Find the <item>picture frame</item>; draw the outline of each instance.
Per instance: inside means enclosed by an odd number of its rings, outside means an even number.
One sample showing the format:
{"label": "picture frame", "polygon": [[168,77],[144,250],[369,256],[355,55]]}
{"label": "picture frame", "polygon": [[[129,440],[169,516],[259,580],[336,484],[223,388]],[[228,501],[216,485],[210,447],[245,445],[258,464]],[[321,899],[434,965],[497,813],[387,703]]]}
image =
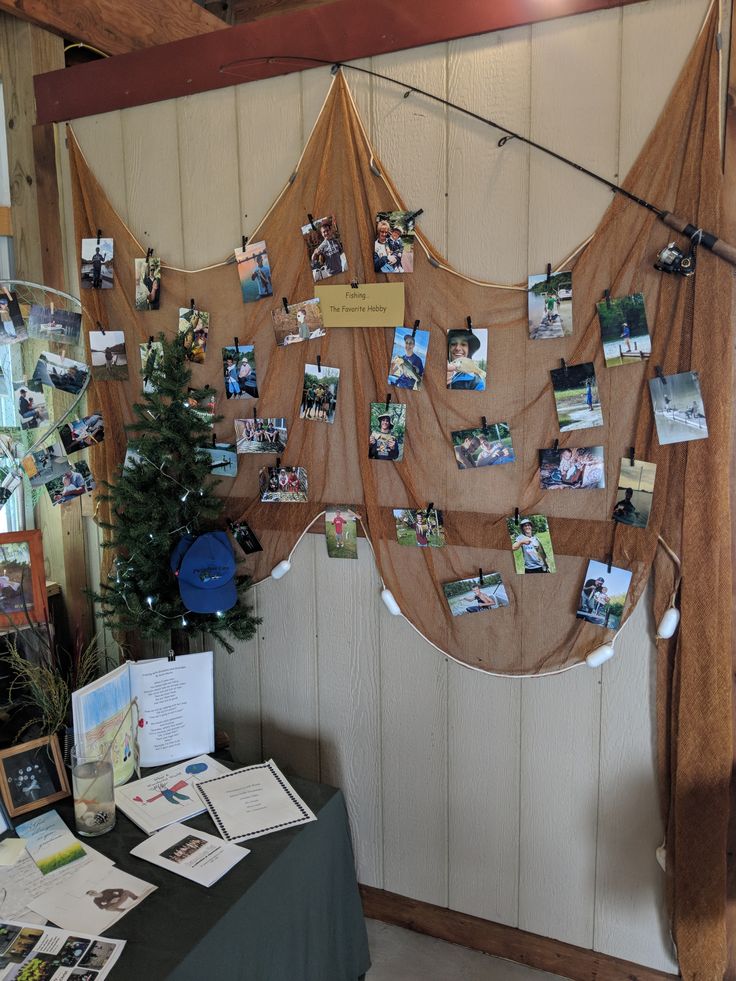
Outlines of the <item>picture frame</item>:
{"label": "picture frame", "polygon": [[41,532],[37,529],[0,534],[0,632],[12,625],[27,626],[29,621],[38,623],[48,619],[48,612],[45,573]]}
{"label": "picture frame", "polygon": [[38,738],[0,751],[0,796],[8,814],[12,818],[46,806],[71,794],[57,735]]}

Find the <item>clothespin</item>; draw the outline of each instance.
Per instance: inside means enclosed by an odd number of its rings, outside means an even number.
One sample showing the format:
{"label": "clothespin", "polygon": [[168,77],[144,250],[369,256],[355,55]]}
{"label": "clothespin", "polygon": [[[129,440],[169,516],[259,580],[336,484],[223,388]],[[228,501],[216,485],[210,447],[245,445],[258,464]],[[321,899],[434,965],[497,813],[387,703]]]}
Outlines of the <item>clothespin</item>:
{"label": "clothespin", "polygon": [[190,298],[190,309],[193,313],[195,309],[195,302],[194,298]]}
{"label": "clothespin", "polygon": [[153,335],[150,335],[148,340],[147,347],[150,350],[154,341],[154,339]]}
{"label": "clothespin", "polygon": [[412,331],[412,338],[415,338],[417,330],[420,324],[420,320],[415,320],[414,323]]}
{"label": "clothespin", "polygon": [[97,244],[99,247],[101,238],[102,233],[101,229],[97,228]]}
{"label": "clothespin", "polygon": [[629,457],[630,465],[632,468],[635,464],[635,447],[631,446],[629,449]]}
{"label": "clothespin", "polygon": [[567,372],[567,366],[566,362],[564,358],[560,358],[561,364],[561,369],[566,372]]}
{"label": "clothespin", "polygon": [[102,334],[104,336],[106,332],[104,326],[98,321],[97,320],[96,325],[98,329]]}
{"label": "clothespin", "polygon": [[315,226],[313,215],[310,213],[307,214],[308,221],[312,228],[315,232],[317,231],[316,224]]}
{"label": "clothespin", "polygon": [[257,412],[256,407],[254,404],[252,412],[253,413],[253,417],[254,423],[257,419]]}
{"label": "clothespin", "polygon": [[176,659],[176,655],[172,648],[170,649],[168,653],[168,657],[167,658],[168,662],[174,662]]}
{"label": "clothespin", "polygon": [[244,235],[242,237],[242,251],[245,251],[247,246],[248,241],[248,237]]}
{"label": "clothespin", "polygon": [[481,419],[482,424],[482,428],[485,429],[487,428],[487,420],[485,416],[482,416]]}
{"label": "clothespin", "polygon": [[663,373],[661,365],[656,365],[655,369],[657,378],[665,385],[667,384],[667,380]]}
{"label": "clothespin", "polygon": [[482,588],[483,584],[483,573],[482,568],[479,568],[479,584]]}
{"label": "clothespin", "polygon": [[547,263],[546,276],[546,281],[548,285],[550,282],[552,272],[552,268],[551,263]]}
{"label": "clothespin", "polygon": [[239,340],[237,336],[235,336],[234,339],[234,345],[236,352],[236,354],[239,348]]}
{"label": "clothespin", "polygon": [[472,325],[472,321],[470,316],[466,317],[467,330],[471,333],[473,328]]}
{"label": "clothespin", "polygon": [[152,248],[148,248],[147,251],[146,258],[147,262],[152,257],[154,253],[154,249]]}
{"label": "clothespin", "polygon": [[359,284],[357,280],[357,279],[354,278],[351,282],[351,287],[353,290],[357,290],[359,288]]}
{"label": "clothespin", "polygon": [[391,393],[387,393],[386,398],[385,407],[385,411],[388,411],[392,396]]}
{"label": "clothespin", "polygon": [[281,458],[279,457],[277,457],[276,462],[276,469],[279,469],[281,465]]}
{"label": "clothespin", "polygon": [[213,432],[211,437],[212,443],[212,447],[215,448],[216,446],[216,436],[214,432]]}
{"label": "clothespin", "polygon": [[607,573],[610,574],[612,570],[612,553],[609,553],[607,563]]}
{"label": "clothespin", "polygon": [[610,293],[610,289],[606,288],[604,291],[604,298],[607,306],[610,307],[611,305]]}
{"label": "clothespin", "polygon": [[429,502],[426,507],[426,513],[427,515],[432,511],[434,507],[434,503],[433,502]]}
{"label": "clothespin", "polygon": [[321,356],[317,355],[316,361],[317,365],[317,373],[321,375]]}
{"label": "clothespin", "polygon": [[282,297],[282,302],[284,310],[284,312],[288,314],[289,313],[288,306],[289,306],[288,301],[286,297]]}
{"label": "clothespin", "polygon": [[519,524],[520,514],[518,507],[516,508],[515,509],[515,515],[514,522],[517,526]]}
{"label": "clothespin", "polygon": [[559,447],[559,440],[555,439],[553,443],[553,451],[557,451]]}

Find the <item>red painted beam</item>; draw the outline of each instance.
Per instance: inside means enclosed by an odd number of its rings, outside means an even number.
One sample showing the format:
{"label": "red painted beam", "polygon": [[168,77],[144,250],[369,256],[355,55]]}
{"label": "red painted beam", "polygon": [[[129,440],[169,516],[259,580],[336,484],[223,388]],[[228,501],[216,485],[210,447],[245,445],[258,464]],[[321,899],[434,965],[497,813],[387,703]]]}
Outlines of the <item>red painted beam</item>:
{"label": "red painted beam", "polygon": [[[642,0],[455,0],[450,3],[445,0],[339,0],[331,4],[290,13],[34,77],[38,123],[56,122],[182,96],[315,67],[310,57],[330,62],[351,60],[570,15],[621,6]],[[305,61],[271,62],[267,59],[277,56],[305,57]]]}

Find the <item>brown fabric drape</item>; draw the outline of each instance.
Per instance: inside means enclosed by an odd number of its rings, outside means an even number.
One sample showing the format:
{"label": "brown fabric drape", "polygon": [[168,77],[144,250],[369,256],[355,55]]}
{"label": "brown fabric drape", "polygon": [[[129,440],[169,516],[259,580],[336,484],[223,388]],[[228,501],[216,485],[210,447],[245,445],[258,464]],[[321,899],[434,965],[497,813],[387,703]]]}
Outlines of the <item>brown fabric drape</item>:
{"label": "brown fabric drape", "polygon": [[[720,978],[724,964],[725,836],[731,751],[730,696],[730,518],[728,506],[731,268],[701,248],[695,280],[664,276],[652,269],[653,257],[670,234],[653,214],[616,196],[591,241],[574,262],[574,336],[556,342],[527,340],[525,293],[472,283],[432,264],[417,247],[414,273],[406,276],[407,324],[418,318],[431,332],[424,387],[417,393],[394,389],[392,396],[407,405],[407,447],[401,464],[372,461],[367,458],[368,402],[384,400],[393,330],[331,330],[322,341],[276,348],[270,313],[284,295],[292,302],[313,296],[313,285],[299,228],[308,213],[337,215],[350,270],[331,282],[382,280],[372,269],[373,215],[401,203],[388,177],[374,174],[367,145],[342,76],[337,77],[292,183],[256,232],[268,245],[275,297],[244,307],[234,264],[190,274],[165,269],[161,311],[135,313],[133,259],[143,253],[107,200],[73,138],[69,138],[77,237],[93,235],[98,226],[115,239],[115,289],[83,297],[88,319],[125,331],[131,368],[129,382],[92,384],[89,405],[105,413],[107,441],[91,453],[95,476],[113,480],[126,448],[123,427],[140,392],[137,345],[158,332],[175,333],[178,307],[192,298],[213,316],[205,365],[193,367],[194,383],[214,385],[220,392],[218,438],[233,438],[232,419],[251,414],[253,402],[225,401],[220,348],[234,337],[255,345],[259,382],[258,415],[287,417],[290,432],[282,463],[307,467],[310,503],[299,505],[260,504],[256,470],[273,458],[241,456],[238,478],[221,484],[230,518],[246,517],[265,547],[244,566],[258,580],[287,555],[306,524],[329,503],[354,504],[365,520],[381,575],[405,614],[436,646],[473,667],[505,673],[533,674],[573,664],[612,635],[573,617],[588,558],[607,559],[633,572],[627,615],[654,570],[656,620],[667,606],[678,569],[656,542],[660,533],[682,559],[682,625],[675,642],[660,645],[659,740],[674,929],[685,978]],[[701,35],[653,133],[624,183],[630,190],[710,230],[719,225],[718,82],[714,14]],[[540,492],[536,454],[559,436],[548,373],[560,360],[595,362],[605,421],[603,428],[564,434],[560,445],[605,445],[606,491]],[[666,373],[699,370],[710,435],[706,441],[659,447],[646,383],[659,363]],[[650,362],[609,370],[604,367],[595,304],[607,288],[613,296],[643,291],[654,345]],[[469,314],[475,326],[490,327],[487,392],[448,392],[445,388],[445,329],[462,325]],[[515,510],[548,514],[559,572],[552,577],[515,576],[504,519]],[[477,424],[481,417],[510,423],[517,463],[470,473],[456,469],[449,432]],[[633,444],[637,457],[658,464],[653,511],[646,531],[611,523],[620,460]],[[450,617],[441,583],[478,572],[501,571],[512,604],[483,617]],[[317,355],[342,370],[336,419],[333,426],[298,420],[304,363]],[[406,548],[396,543],[391,509],[429,503],[445,510],[448,545],[444,550]]]}

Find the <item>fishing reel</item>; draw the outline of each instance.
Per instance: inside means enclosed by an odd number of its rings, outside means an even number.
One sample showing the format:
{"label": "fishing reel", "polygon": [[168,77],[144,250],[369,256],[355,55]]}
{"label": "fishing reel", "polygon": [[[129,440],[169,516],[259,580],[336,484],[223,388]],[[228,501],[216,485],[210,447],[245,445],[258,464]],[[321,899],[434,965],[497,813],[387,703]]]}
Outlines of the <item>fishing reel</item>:
{"label": "fishing reel", "polygon": [[662,272],[689,277],[695,274],[695,253],[692,249],[686,254],[675,242],[671,242],[658,253],[654,268]]}

